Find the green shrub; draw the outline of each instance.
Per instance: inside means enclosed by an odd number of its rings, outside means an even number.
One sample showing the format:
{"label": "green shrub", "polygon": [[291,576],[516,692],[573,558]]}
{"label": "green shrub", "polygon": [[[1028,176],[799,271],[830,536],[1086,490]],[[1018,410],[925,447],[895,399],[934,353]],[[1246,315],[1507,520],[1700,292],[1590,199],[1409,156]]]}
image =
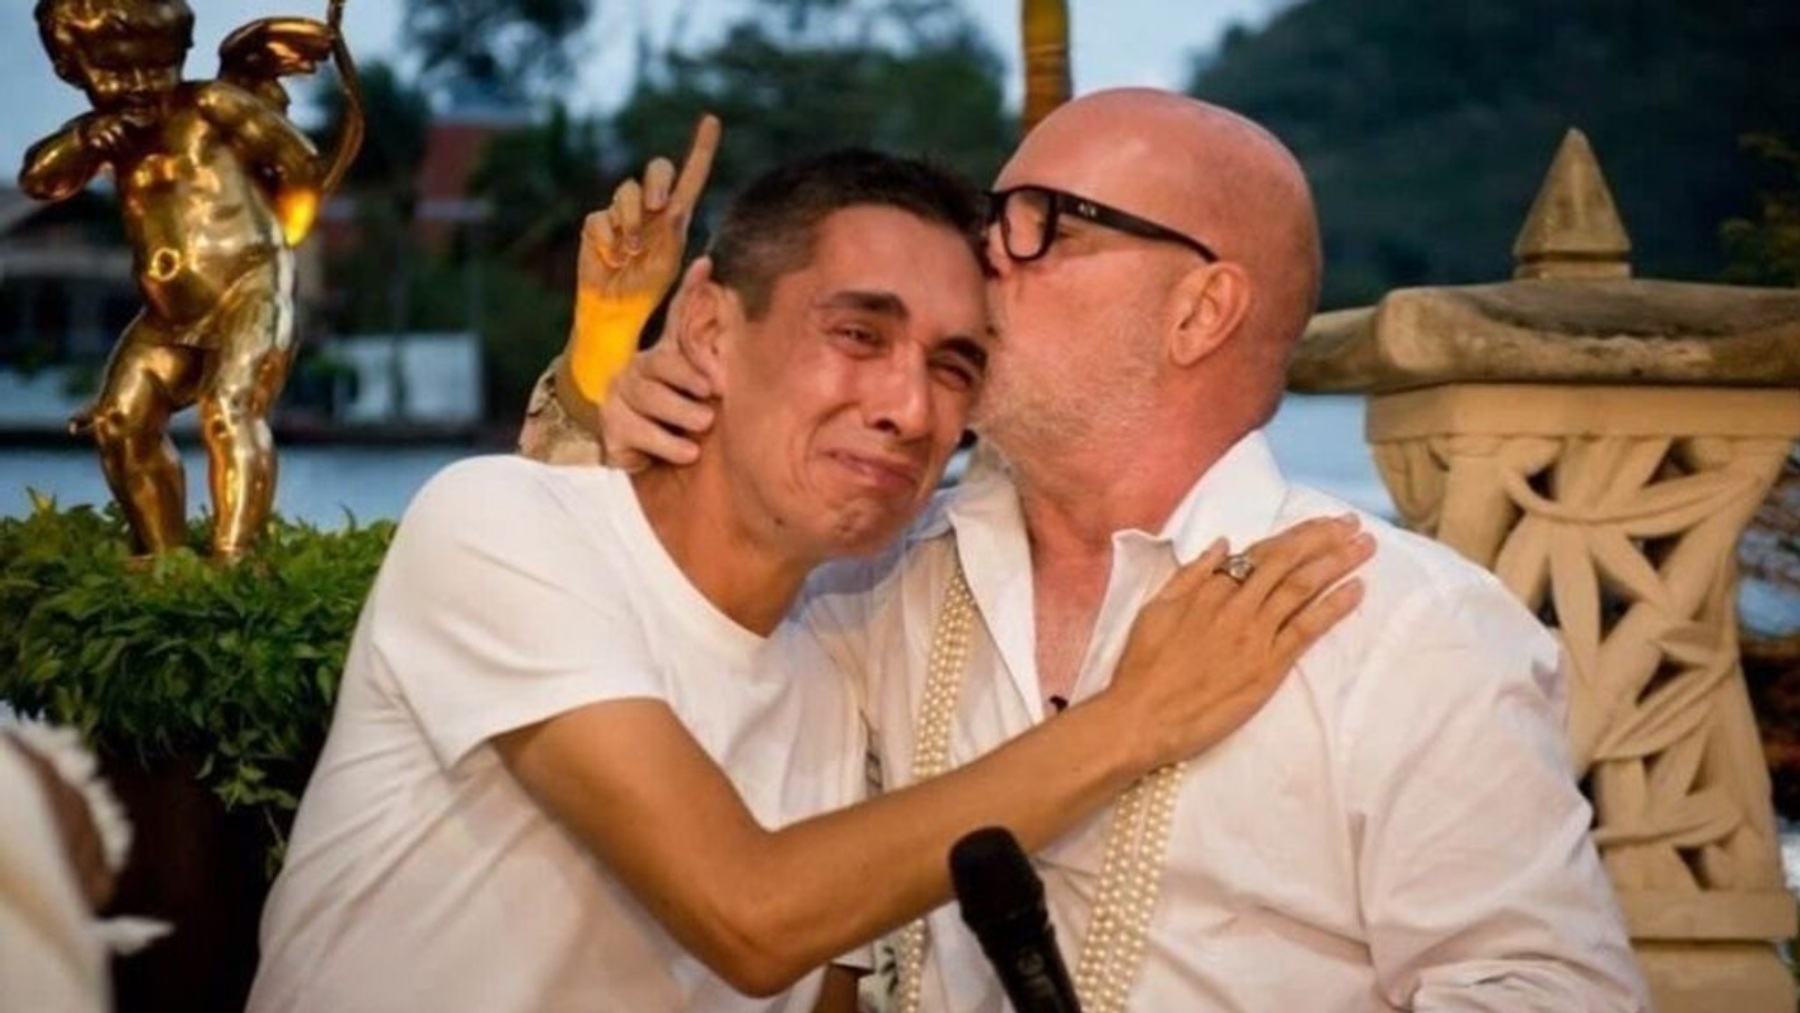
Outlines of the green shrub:
{"label": "green shrub", "polygon": [[125,527],[118,510],[66,509],[34,494],[30,517],[0,519],[0,698],[19,711],[78,727],[97,751],[144,764],[178,756],[196,762],[200,779],[228,807],[258,810],[271,835],[273,863],[329,724],[336,685],[357,616],[393,532],[389,522],[328,532],[276,518],[253,556],[233,567],[221,567],[186,548],[148,561],[131,559]]}

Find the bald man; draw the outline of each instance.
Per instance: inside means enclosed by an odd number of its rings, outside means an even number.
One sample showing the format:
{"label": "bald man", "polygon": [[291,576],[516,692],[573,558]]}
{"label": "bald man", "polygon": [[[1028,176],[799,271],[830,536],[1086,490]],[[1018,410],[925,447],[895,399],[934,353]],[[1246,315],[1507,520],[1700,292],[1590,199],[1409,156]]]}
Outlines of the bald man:
{"label": "bald man", "polygon": [[[1321,263],[1316,214],[1298,162],[1268,131],[1226,110],[1169,93],[1135,89],[1103,92],[1067,104],[1035,129],[1001,171],[990,200],[988,296],[999,334],[974,425],[999,458],[947,493],[887,558],[829,568],[804,606],[803,619],[848,675],[861,680],[888,789],[968,761],[1104,689],[1119,661],[1132,620],[1177,568],[1219,537],[1235,548],[1347,505],[1284,479],[1261,432],[1280,400],[1287,361],[1316,303]],[[1260,713],[1208,754],[1140,782],[1113,807],[1036,856],[1086,1011],[1634,1010],[1647,1008],[1646,990],[1588,831],[1592,820],[1564,746],[1565,684],[1557,642],[1492,576],[1441,545],[1366,517],[1377,544],[1360,609],[1308,650]],[[1002,1011],[1001,987],[952,908],[939,909],[902,941],[900,1011]],[[707,426],[705,405],[667,406],[670,384],[706,395],[705,385],[669,349],[639,358],[603,412],[610,456],[690,459],[696,451],[638,411],[696,430]],[[944,663],[958,585],[971,589],[975,621],[960,667]]]}

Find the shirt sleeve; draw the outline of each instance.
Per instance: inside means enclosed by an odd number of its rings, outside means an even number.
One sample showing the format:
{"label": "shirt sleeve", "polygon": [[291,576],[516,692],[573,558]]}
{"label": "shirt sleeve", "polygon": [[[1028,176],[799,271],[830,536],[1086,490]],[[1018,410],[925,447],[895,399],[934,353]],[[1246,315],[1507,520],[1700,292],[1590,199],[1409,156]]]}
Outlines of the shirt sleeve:
{"label": "shirt sleeve", "polygon": [[480,458],[456,464],[432,480],[409,507],[378,578],[369,606],[374,648],[446,770],[490,737],[593,703],[626,698],[669,698],[628,600],[635,584],[620,551],[606,552],[546,484],[541,466],[509,458]]}
{"label": "shirt sleeve", "polygon": [[1370,686],[1348,748],[1347,802],[1359,833],[1358,870],[1372,958],[1383,997],[1397,1007],[1421,1010],[1648,1010],[1647,991],[1628,943],[1619,908],[1590,836],[1591,809],[1578,789],[1566,750],[1560,652],[1554,639],[1500,585],[1484,580],[1453,589],[1422,587],[1397,612],[1386,648],[1377,647],[1357,684]]}

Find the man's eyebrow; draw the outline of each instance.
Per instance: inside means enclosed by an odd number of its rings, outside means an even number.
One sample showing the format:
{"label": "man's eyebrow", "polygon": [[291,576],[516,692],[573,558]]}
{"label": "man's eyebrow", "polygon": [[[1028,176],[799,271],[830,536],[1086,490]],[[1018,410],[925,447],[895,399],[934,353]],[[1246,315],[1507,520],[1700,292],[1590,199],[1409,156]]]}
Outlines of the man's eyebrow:
{"label": "man's eyebrow", "polygon": [[815,307],[821,309],[848,309],[879,314],[905,320],[911,315],[904,300],[894,293],[883,291],[845,290],[833,293],[817,301]]}
{"label": "man's eyebrow", "polygon": [[982,342],[968,336],[956,335],[947,338],[938,344],[939,348],[963,357],[978,369],[985,370],[989,356],[988,350]]}

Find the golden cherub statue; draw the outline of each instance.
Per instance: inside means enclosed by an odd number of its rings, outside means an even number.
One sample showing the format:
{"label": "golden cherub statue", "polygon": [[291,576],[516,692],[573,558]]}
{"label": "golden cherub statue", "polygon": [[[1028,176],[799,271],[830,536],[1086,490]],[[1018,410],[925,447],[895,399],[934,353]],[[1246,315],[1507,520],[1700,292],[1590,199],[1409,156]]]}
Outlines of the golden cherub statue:
{"label": "golden cherub statue", "polygon": [[[327,21],[267,17],[229,34],[220,47],[221,69],[216,81],[183,81],[181,72],[192,38],[193,15],[185,0],[38,0],[33,13],[57,75],[85,91],[93,107],[26,151],[20,186],[31,197],[52,202],[73,196],[101,171],[110,170],[119,196],[144,308],[119,337],[95,403],[72,421],[71,430],[93,429],[107,482],[127,517],[138,549],[156,554],[186,543],[185,479],[167,428],[173,413],[198,403],[215,516],[210,548],[221,559],[237,559],[265,526],[273,501],[278,467],[267,416],[285,381],[294,353],[293,249],[307,233],[320,203],[334,188],[361,143],[362,113],[355,68],[339,31],[343,0],[331,0]],[[287,118],[282,76],[309,73],[324,59],[334,60],[348,98],[345,130],[329,164]]]}

